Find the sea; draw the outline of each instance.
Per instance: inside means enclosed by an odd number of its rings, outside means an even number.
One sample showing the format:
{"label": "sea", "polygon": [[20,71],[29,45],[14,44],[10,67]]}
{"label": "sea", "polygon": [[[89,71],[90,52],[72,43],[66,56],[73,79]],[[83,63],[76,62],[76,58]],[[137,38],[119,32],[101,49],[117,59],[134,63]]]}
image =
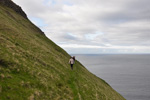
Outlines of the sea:
{"label": "sea", "polygon": [[92,73],[106,81],[112,88],[118,92],[127,100],[150,100],[150,54],[77,54],[75,55],[74,55],[78,61],[79,61]]}

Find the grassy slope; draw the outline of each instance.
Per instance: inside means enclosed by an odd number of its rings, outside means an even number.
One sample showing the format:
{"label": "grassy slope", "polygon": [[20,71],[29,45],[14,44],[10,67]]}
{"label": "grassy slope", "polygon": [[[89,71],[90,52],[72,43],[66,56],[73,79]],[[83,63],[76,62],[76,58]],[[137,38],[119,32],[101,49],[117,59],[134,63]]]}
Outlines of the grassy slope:
{"label": "grassy slope", "polygon": [[70,57],[65,51],[56,45],[43,34],[43,36],[41,33],[31,22],[19,15],[11,9],[6,7],[0,6],[0,100],[9,100],[7,99],[14,100],[54,100],[123,100],[125,99],[116,92],[104,81],[98,78],[86,70],[77,60],[74,66],[75,68],[72,72],[67,61]]}

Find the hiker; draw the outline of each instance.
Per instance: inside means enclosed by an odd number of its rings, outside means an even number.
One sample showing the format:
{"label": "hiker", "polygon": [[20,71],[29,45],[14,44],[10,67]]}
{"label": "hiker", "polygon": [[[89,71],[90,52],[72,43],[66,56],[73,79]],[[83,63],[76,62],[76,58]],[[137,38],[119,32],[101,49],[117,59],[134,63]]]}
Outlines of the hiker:
{"label": "hiker", "polygon": [[76,58],[71,57],[69,61],[69,63],[71,67],[72,71],[73,69],[73,65],[75,61],[74,59]]}

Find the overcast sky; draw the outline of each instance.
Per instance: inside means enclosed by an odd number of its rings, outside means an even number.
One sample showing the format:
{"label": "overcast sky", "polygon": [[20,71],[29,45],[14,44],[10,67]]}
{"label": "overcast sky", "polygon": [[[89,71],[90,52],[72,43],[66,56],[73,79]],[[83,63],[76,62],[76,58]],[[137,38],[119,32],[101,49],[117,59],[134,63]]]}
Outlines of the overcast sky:
{"label": "overcast sky", "polygon": [[100,53],[150,53],[150,0],[13,0],[16,4],[20,5],[27,15],[30,20],[40,28],[43,30],[47,37],[48,37],[61,47],[65,49],[68,53],[73,54],[73,53],[82,54],[93,53],[91,54]]}

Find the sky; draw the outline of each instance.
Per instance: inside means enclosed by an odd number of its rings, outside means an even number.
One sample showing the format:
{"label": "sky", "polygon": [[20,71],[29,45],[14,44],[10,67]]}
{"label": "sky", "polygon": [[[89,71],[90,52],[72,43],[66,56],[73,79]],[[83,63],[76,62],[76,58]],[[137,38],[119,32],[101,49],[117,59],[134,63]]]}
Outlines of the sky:
{"label": "sky", "polygon": [[22,7],[25,12],[30,20],[42,30],[48,38],[49,38],[61,47],[71,54],[101,54],[124,53],[122,54],[131,53],[150,53],[150,8],[149,3],[150,5],[150,0],[12,0],[17,4]]}

